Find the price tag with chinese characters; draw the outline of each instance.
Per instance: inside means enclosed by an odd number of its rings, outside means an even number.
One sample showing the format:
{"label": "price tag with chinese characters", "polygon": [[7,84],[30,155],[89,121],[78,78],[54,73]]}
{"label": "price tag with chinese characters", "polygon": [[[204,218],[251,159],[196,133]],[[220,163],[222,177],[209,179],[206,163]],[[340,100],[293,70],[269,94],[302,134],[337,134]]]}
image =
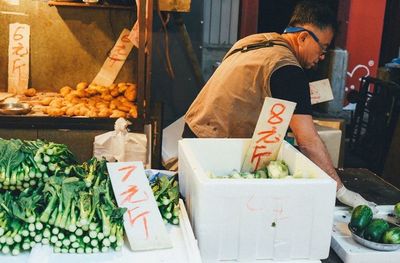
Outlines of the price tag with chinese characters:
{"label": "price tag with chinese characters", "polygon": [[332,100],[334,99],[330,83],[328,79],[324,79],[322,80],[311,82],[309,83],[310,89],[311,104],[313,105],[319,103]]}
{"label": "price tag with chinese characters", "polygon": [[16,94],[22,94],[28,88],[29,74],[29,52],[30,26],[26,24],[15,23],[9,25],[9,47],[8,80],[8,92]]}
{"label": "price tag with chinese characters", "polygon": [[148,180],[145,174],[142,162],[117,162],[115,163],[107,163],[108,172],[109,172],[114,193],[119,207],[126,207],[127,209],[124,215],[124,227],[131,249],[135,251],[170,248],[173,246],[163,221],[151,188]]}
{"label": "price tag with chinese characters", "polygon": [[286,133],[290,121],[296,105],[296,103],[267,97],[264,102],[249,148],[247,151],[241,170],[243,172],[251,172],[266,166],[270,161],[276,159],[277,154],[282,141]]}
{"label": "price tag with chinese characters", "polygon": [[126,60],[133,47],[133,43],[128,39],[130,32],[128,29],[124,29],[120,35],[118,40],[113,48],[109,53],[107,58],[99,72],[96,76],[92,82],[98,85],[106,86],[110,86],[115,80],[119,72]]}

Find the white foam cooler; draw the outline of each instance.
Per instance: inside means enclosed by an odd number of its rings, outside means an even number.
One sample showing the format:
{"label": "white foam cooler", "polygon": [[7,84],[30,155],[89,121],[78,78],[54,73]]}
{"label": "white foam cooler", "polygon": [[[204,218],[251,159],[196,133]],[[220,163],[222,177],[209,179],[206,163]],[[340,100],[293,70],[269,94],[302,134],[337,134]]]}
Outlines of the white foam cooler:
{"label": "white foam cooler", "polygon": [[180,190],[185,199],[186,205],[195,235],[198,240],[202,259],[206,262],[211,262],[228,260],[247,261],[268,259],[281,260],[308,259],[312,260],[327,258],[329,253],[336,189],[336,182],[287,142],[283,141],[277,159],[282,159],[288,164],[291,174],[296,168],[313,175],[314,179],[214,179],[209,177],[210,172],[217,176],[229,174],[233,169],[240,170],[245,153],[250,143],[250,139],[184,139],[179,142],[179,170]]}

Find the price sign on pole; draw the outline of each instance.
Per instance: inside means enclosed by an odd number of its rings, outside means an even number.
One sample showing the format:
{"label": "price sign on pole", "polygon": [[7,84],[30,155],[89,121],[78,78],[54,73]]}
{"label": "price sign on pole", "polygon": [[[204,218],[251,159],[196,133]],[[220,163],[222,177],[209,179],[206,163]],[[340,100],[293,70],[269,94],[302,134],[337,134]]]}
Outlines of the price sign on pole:
{"label": "price sign on pole", "polygon": [[108,172],[109,172],[114,193],[119,207],[126,207],[127,209],[124,215],[124,228],[130,244],[131,249],[135,251],[169,248],[173,246],[163,221],[151,188],[148,180],[145,174],[142,162],[118,162],[116,163],[107,163]]}
{"label": "price sign on pole", "polygon": [[29,72],[29,50],[30,26],[26,24],[15,23],[9,25],[9,47],[8,80],[8,92],[16,94],[22,94],[28,88]]}
{"label": "price sign on pole", "polygon": [[252,139],[250,146],[246,154],[241,170],[243,172],[251,172],[266,166],[270,161],[275,159],[279,150],[280,145],[283,140],[296,105],[296,103],[267,97],[264,102]]}
{"label": "price sign on pole", "polygon": [[99,72],[96,76],[92,82],[98,85],[106,86],[110,86],[115,80],[118,74],[126,60],[133,47],[133,43],[128,39],[130,32],[128,29],[124,29],[120,35],[119,38],[113,48],[109,53],[107,58]]}

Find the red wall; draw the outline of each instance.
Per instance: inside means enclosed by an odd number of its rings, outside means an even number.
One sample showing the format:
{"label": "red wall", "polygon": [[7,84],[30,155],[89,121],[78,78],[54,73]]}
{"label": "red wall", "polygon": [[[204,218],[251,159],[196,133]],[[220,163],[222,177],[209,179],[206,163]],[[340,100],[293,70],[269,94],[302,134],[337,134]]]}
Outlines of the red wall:
{"label": "red wall", "polygon": [[346,91],[359,88],[360,77],[369,75],[375,77],[378,69],[380,52],[384,18],[385,12],[386,0],[350,0],[350,6],[347,30],[346,35],[346,43],[345,48],[349,52],[348,73],[347,71]]}

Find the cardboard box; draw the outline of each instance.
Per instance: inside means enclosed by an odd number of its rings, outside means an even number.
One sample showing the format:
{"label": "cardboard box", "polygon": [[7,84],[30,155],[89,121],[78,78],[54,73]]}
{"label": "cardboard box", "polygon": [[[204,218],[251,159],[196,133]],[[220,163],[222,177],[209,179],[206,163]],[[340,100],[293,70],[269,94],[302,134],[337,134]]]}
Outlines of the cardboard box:
{"label": "cardboard box", "polygon": [[330,241],[336,190],[336,182],[287,142],[283,141],[277,159],[283,159],[288,165],[291,173],[298,169],[313,175],[313,179],[222,179],[210,179],[209,173],[216,175],[226,175],[234,169],[240,170],[245,153],[250,143],[250,139],[184,139],[179,142],[179,170],[180,190],[185,200],[190,220],[199,244],[200,251],[203,261],[212,262],[228,260],[249,261],[268,259],[280,260],[303,259],[313,260],[327,258],[329,254]]}
{"label": "cardboard box", "polygon": [[[326,137],[321,136],[320,132],[319,134],[323,140],[325,138],[324,142],[327,146],[328,150],[331,155],[331,152],[335,153],[335,159],[337,154],[338,154],[337,161],[337,165],[335,165],[336,168],[340,168],[343,167],[344,162],[345,146],[345,140],[346,132],[345,128],[346,124],[344,119],[328,118],[314,118],[314,123],[320,126],[328,127],[332,129],[340,131],[340,135],[339,135],[338,131],[336,131],[336,133],[335,142],[329,142],[330,136],[328,131]],[[338,136],[340,142],[341,143],[337,144]],[[333,145],[336,144],[336,146]],[[336,148],[339,147],[339,149]]]}
{"label": "cardboard box", "polygon": [[342,134],[341,130],[339,129],[335,129],[330,127],[318,125],[315,125],[315,126],[317,130],[318,134],[325,145],[327,149],[332,161],[335,168],[342,167],[344,166],[339,164],[341,148]]}

